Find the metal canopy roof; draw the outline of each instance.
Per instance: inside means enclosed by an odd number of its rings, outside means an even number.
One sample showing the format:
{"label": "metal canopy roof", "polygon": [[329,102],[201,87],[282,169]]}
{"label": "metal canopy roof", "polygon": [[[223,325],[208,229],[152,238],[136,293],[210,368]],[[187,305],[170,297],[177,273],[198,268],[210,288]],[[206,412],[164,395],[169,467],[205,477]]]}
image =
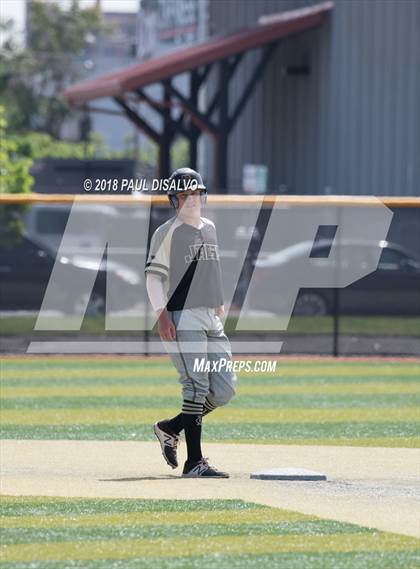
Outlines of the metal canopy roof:
{"label": "metal canopy roof", "polygon": [[120,97],[126,92],[167,79],[174,76],[244,52],[248,50],[264,46],[277,41],[283,37],[289,36],[321,25],[326,15],[332,8],[333,2],[325,2],[309,7],[261,18],[258,25],[229,35],[212,39],[206,42],[173,52],[117,71],[94,79],[78,83],[65,90],[63,95],[71,105],[79,105],[95,99],[105,97]]}

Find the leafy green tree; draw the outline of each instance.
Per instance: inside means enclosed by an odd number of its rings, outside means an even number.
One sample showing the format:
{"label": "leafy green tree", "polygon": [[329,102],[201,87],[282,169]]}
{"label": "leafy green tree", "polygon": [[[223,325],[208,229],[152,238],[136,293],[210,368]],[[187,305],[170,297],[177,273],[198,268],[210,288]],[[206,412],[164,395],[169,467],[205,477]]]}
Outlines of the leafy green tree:
{"label": "leafy green tree", "polygon": [[[11,193],[15,194],[30,193],[33,179],[29,173],[29,169],[32,163],[32,159],[20,156],[17,152],[17,144],[8,138],[6,134],[7,120],[6,122],[4,108],[0,106],[0,194]],[[8,204],[0,203],[0,242],[2,246],[11,246],[18,241],[23,232],[22,214],[28,206],[23,204]]]}
{"label": "leafy green tree", "polygon": [[71,158],[80,160],[97,158],[102,159],[120,158],[121,153],[107,149],[101,138],[98,134],[92,134],[87,142],[78,142],[57,140],[47,133],[31,132],[9,134],[9,138],[16,146],[16,152],[20,155],[36,160],[47,158]]}
{"label": "leafy green tree", "polygon": [[107,32],[110,28],[104,24],[99,10],[95,8],[85,9],[80,8],[78,0],[74,0],[67,11],[58,3],[46,3],[35,0],[28,0],[28,26],[26,47],[22,48],[9,39],[0,49],[0,102],[7,108],[9,129],[14,132],[33,130],[46,132],[56,138],[60,138],[63,123],[71,115],[71,110],[60,95],[65,87],[83,77],[84,71],[83,62],[88,55],[89,43],[93,38]]}
{"label": "leafy green tree", "polygon": [[171,151],[171,155],[172,169],[174,170],[178,168],[183,167],[189,166],[189,145],[188,141],[184,138],[179,137],[172,146]]}
{"label": "leafy green tree", "polygon": [[[171,148],[171,166],[172,170],[189,165],[189,143],[184,137],[178,137],[172,145]],[[140,149],[137,155],[137,159],[140,164],[150,167],[155,167],[158,160],[158,146],[150,141],[144,148]],[[125,138],[125,149],[123,153],[121,153],[121,157],[132,157],[135,153],[134,134],[128,134]]]}

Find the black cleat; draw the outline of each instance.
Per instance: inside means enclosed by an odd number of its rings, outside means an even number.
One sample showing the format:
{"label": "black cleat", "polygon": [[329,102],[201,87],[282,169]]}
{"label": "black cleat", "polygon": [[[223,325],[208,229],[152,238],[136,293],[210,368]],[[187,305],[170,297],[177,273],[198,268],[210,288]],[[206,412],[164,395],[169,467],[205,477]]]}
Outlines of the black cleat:
{"label": "black cleat", "polygon": [[153,430],[160,443],[163,456],[168,465],[174,469],[178,467],[177,452],[177,448],[179,441],[179,436],[175,434],[171,434],[166,432],[159,427],[159,421],[153,425]]}
{"label": "black cleat", "polygon": [[197,462],[191,465],[186,462],[183,470],[182,477],[197,478],[201,477],[210,478],[229,478],[229,474],[218,470],[214,467],[209,464],[206,458],[202,458]]}

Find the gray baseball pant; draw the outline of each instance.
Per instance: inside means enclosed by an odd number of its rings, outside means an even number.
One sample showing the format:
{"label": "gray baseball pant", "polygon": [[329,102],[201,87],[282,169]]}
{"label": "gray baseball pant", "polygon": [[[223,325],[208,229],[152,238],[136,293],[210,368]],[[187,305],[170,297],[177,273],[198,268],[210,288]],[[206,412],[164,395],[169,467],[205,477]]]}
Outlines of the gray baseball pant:
{"label": "gray baseball pant", "polygon": [[[218,407],[227,404],[235,394],[235,388],[237,379],[235,374],[229,367],[232,357],[230,343],[225,333],[221,319],[216,314],[214,308],[200,307],[196,308],[188,308],[181,311],[170,312],[177,331],[176,340],[171,342],[164,341],[163,343],[171,358],[179,374],[179,382],[181,383],[183,400],[191,401],[204,404],[207,399],[207,407]],[[202,362],[203,358],[205,363],[210,362],[210,371],[197,369],[197,362]],[[212,371],[213,362],[216,362],[217,370]]]}

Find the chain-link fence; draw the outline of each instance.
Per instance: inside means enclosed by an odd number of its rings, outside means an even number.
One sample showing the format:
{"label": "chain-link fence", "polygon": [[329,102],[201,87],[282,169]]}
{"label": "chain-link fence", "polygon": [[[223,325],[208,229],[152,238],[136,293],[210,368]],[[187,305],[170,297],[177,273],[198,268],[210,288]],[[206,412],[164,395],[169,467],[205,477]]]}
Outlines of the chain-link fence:
{"label": "chain-link fence", "polygon": [[[420,355],[420,203],[418,199],[389,199],[318,196],[302,198],[289,196],[211,196],[202,214],[216,226],[225,306],[225,326],[236,354],[283,353],[340,355]],[[147,297],[144,270],[151,235],[156,228],[174,216],[174,212],[163,198],[104,197],[38,196],[32,194],[24,218],[24,235],[20,237],[13,224],[13,209],[18,197],[4,197],[0,206],[7,224],[2,229],[0,249],[1,303],[0,309],[1,351],[12,353],[164,353],[156,328],[156,320]]]}

